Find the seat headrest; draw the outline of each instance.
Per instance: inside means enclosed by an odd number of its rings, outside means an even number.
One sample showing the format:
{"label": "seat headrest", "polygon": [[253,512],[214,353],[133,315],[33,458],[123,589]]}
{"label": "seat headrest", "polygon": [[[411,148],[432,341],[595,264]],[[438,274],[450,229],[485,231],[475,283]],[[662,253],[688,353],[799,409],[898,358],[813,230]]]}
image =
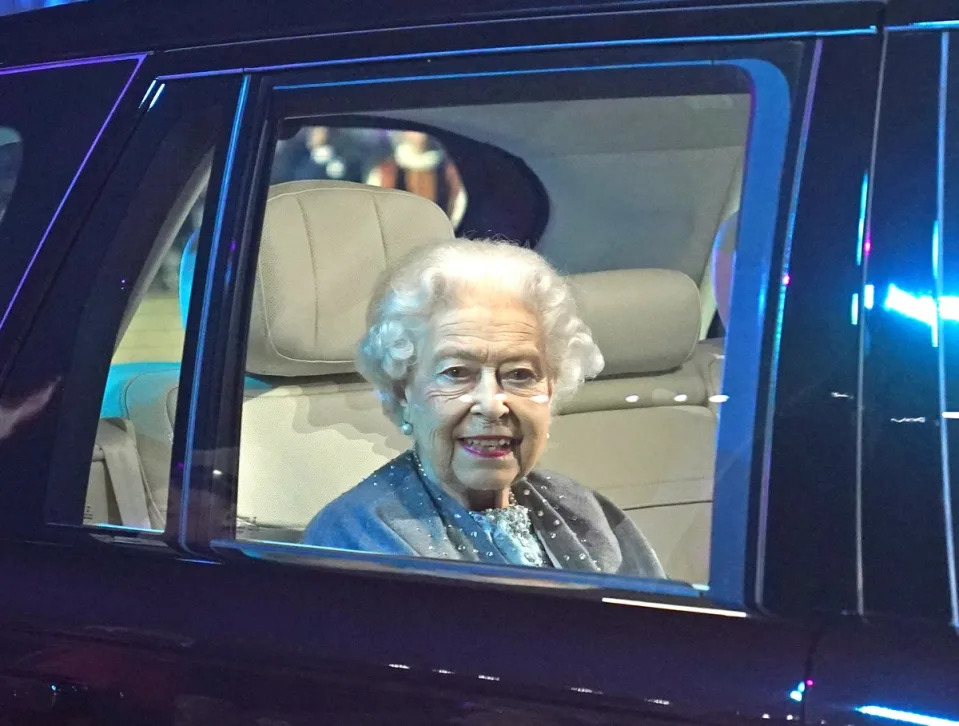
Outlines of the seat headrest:
{"label": "seat headrest", "polygon": [[678,368],[690,357],[699,338],[701,310],[699,289],[691,278],[678,271],[662,269],[626,269],[571,275],[569,279],[582,318],[590,328],[606,362],[602,373],[604,377],[613,375],[658,373]]}
{"label": "seat headrest", "polygon": [[455,238],[450,220],[440,207],[425,198],[403,191],[346,182],[324,181],[297,181],[272,186],[268,197],[258,258],[248,346],[247,371],[252,374],[276,376],[314,376],[354,371],[355,345],[365,331],[365,315],[377,278],[385,269],[414,248],[427,243]]}

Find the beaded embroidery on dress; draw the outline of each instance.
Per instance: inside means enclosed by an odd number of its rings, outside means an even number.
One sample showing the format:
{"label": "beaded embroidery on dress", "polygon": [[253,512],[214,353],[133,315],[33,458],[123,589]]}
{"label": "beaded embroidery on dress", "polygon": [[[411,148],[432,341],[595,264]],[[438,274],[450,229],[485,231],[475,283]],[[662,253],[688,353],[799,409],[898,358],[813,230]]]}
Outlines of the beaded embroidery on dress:
{"label": "beaded embroidery on dress", "polygon": [[528,507],[517,504],[512,504],[506,507],[491,509],[479,512],[469,511],[471,516],[483,530],[510,564],[541,567],[551,566],[541,544],[534,533]]}
{"label": "beaded embroidery on dress", "polygon": [[[516,512],[492,515],[497,522],[496,532],[515,532],[497,537],[488,516],[467,510],[458,499],[420,473],[413,451],[407,451],[386,464],[328,505],[312,519],[303,537],[303,544],[347,550],[502,564],[534,564],[542,557],[544,566],[587,572],[603,572],[661,578],[665,575],[651,547],[630,519],[603,496],[558,473],[533,470],[511,488],[515,501],[498,512]],[[509,522],[498,522],[504,516]]]}

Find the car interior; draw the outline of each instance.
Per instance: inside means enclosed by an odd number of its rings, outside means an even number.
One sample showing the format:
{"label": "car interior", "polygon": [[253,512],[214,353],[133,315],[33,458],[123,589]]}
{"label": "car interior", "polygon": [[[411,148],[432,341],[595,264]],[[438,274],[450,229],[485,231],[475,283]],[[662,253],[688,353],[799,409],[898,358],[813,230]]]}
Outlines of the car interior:
{"label": "car interior", "polygon": [[[606,368],[555,415],[541,467],[559,471],[606,495],[632,518],[653,545],[670,579],[707,584],[716,432],[722,401],[723,325],[727,322],[744,158],[751,107],[748,93],[456,106],[391,111],[369,116],[369,126],[396,132],[409,128],[465,141],[450,153],[466,189],[455,214],[415,192],[328,177],[275,182],[269,189],[257,263],[244,392],[237,513],[238,538],[295,542],[316,511],[411,445],[381,412],[378,397],[354,369],[353,349],[364,330],[366,306],[378,274],[416,245],[460,236],[502,234],[496,211],[481,198],[482,181],[471,182],[469,154],[495,149],[520,165],[530,185],[519,194],[541,196],[535,235],[515,242],[533,247],[569,278],[580,309],[606,359]],[[104,397],[88,487],[84,524],[111,524],[155,530],[164,528],[181,352],[197,237],[195,212],[209,180],[209,158],[195,174],[158,235],[151,260],[138,281],[121,330]],[[153,292],[173,256],[180,290],[160,295]],[[336,116],[325,116],[322,125],[336,128]],[[356,127],[356,117],[339,123]]]}

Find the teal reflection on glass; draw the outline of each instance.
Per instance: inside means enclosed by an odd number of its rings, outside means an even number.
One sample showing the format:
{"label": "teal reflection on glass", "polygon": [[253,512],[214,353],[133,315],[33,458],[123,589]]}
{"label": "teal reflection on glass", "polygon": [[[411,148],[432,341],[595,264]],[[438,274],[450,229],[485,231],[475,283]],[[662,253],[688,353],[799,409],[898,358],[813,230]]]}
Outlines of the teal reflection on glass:
{"label": "teal reflection on glass", "polygon": [[863,714],[905,723],[914,724],[921,726],[959,726],[959,720],[937,717],[919,713],[873,705],[867,705],[855,709]]}
{"label": "teal reflection on glass", "polygon": [[[867,311],[873,308],[875,300],[875,286],[871,284],[866,284],[863,290],[863,306]],[[851,301],[851,322],[853,326],[858,325],[859,319],[859,293],[853,293]]]}
{"label": "teal reflection on glass", "polygon": [[938,347],[938,335],[939,321],[959,321],[959,296],[942,295],[938,301],[930,294],[914,295],[899,288],[895,284],[890,284],[882,307],[888,311],[895,312],[930,326],[933,347]]}
{"label": "teal reflection on glass", "polygon": [[883,305],[885,309],[905,316],[932,326],[936,325],[936,303],[931,295],[924,295],[916,296],[902,290],[892,283],[888,289],[887,295]]}

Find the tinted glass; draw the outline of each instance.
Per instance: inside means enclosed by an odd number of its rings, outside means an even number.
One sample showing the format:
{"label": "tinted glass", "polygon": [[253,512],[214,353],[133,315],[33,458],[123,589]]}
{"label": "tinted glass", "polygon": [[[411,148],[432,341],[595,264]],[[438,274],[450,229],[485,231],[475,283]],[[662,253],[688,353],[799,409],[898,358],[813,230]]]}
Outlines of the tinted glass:
{"label": "tinted glass", "polygon": [[[194,260],[213,153],[212,131],[216,117],[216,108],[199,110],[177,120],[160,141],[160,151],[145,170],[140,195],[127,213],[126,223],[139,229],[143,218],[151,220],[150,235],[141,241],[147,253],[143,267],[120,279],[120,288],[128,291],[105,390],[91,467],[83,521],[87,524],[108,524],[143,529],[164,529],[175,408],[184,343],[186,312],[193,280]],[[172,88],[169,99],[160,100],[154,108],[177,104],[177,89]],[[158,183],[168,187],[161,201],[152,188]]]}
{"label": "tinted glass", "polygon": [[177,390],[185,339],[179,301],[180,292],[192,282],[192,264],[181,278],[182,251],[198,232],[216,144],[236,88],[228,81],[198,81],[154,85],[144,100],[142,116],[79,236],[75,240],[53,293],[48,296],[20,359],[19,381],[38,375],[59,376],[63,406],[51,408],[45,423],[71,435],[55,435],[54,455],[44,474],[32,474],[50,479],[46,505],[46,521],[62,524],[115,525],[144,531],[164,528]]}
{"label": "tinted glass", "polygon": [[[86,163],[105,122],[137,65],[133,59],[41,67],[37,69],[0,69],[0,98],[4,99],[0,113],[0,126],[14,130],[20,139],[19,146],[22,162],[15,161],[15,149],[0,139],[0,172],[4,175],[2,183],[8,186],[11,164],[21,163],[15,188],[0,188],[0,205],[6,198],[6,208],[0,228],[0,247],[3,251],[4,264],[0,266],[0,307],[4,311],[25,270],[39,249],[46,244],[51,225],[56,220],[66,193]],[[81,191],[80,196],[86,195],[89,203],[89,191]]]}

